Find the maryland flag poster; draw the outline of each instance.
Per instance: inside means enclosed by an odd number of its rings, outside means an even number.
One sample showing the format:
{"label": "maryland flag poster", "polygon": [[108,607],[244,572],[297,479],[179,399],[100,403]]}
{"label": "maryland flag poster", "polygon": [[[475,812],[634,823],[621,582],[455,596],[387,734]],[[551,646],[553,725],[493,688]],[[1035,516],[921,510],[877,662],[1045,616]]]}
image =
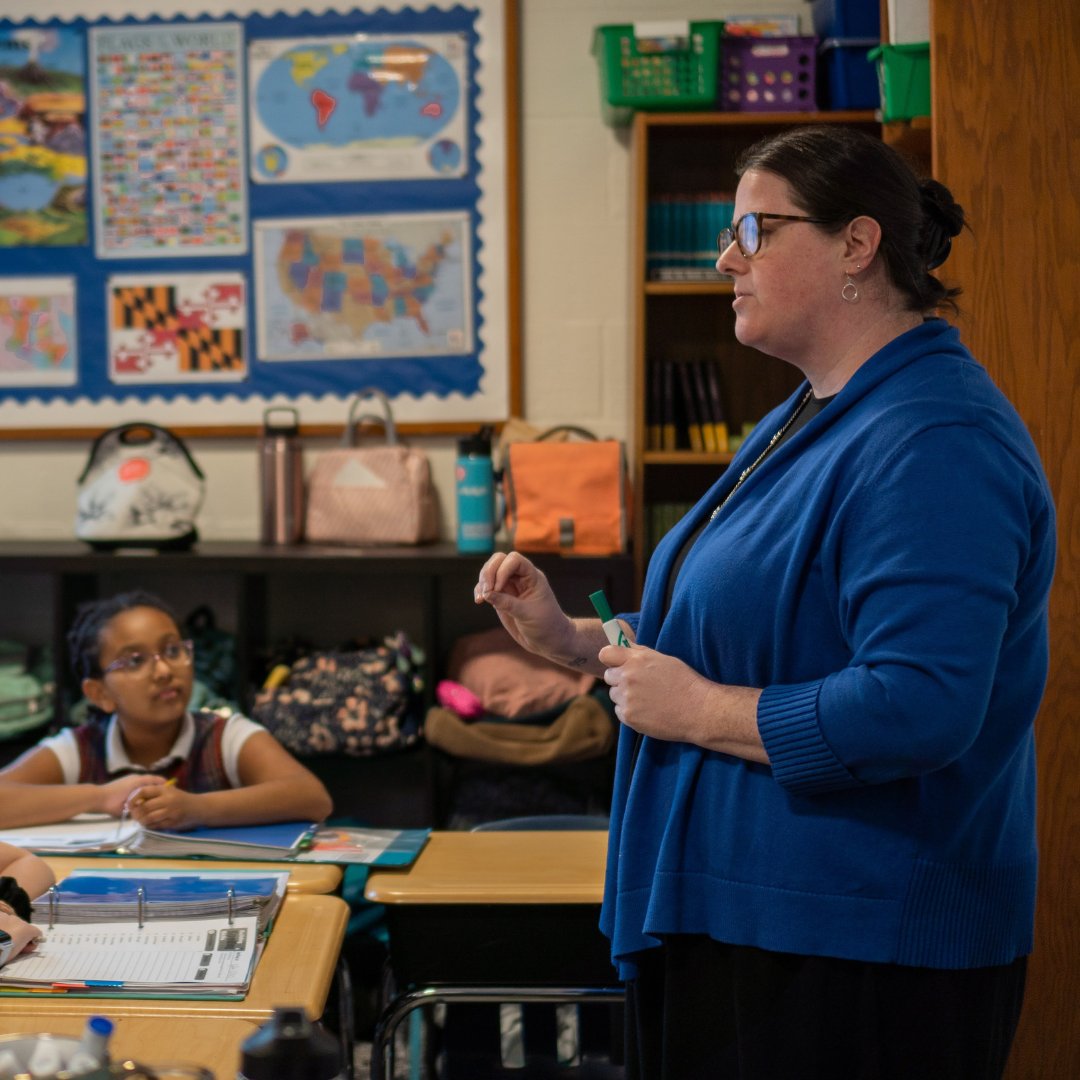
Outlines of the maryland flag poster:
{"label": "maryland flag poster", "polygon": [[243,273],[222,272],[209,274],[110,276],[107,287],[109,359],[109,377],[113,383],[200,383],[208,381],[243,381],[247,376],[247,289]]}

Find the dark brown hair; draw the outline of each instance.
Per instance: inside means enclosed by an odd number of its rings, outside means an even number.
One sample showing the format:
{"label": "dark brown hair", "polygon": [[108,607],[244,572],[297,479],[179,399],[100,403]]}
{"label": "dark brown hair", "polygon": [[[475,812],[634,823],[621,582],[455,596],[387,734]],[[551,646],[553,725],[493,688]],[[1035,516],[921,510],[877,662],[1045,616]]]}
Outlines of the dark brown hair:
{"label": "dark brown hair", "polygon": [[942,264],[950,253],[952,240],[966,225],[964,212],[944,185],[932,179],[920,180],[902,156],[880,139],[853,128],[836,125],[809,125],[797,127],[756,143],[743,152],[736,164],[737,176],[753,170],[774,174],[789,183],[795,203],[809,215],[829,223],[820,228],[836,231],[860,215],[872,218],[881,226],[880,252],[892,283],[906,296],[910,310],[931,314],[940,308],[958,309],[954,299],[962,290],[947,287],[930,272]]}
{"label": "dark brown hair", "polygon": [[106,624],[118,614],[136,608],[145,607],[157,609],[169,617],[179,626],[179,622],[174,612],[163,600],[146,591],[137,590],[87,602],[79,606],[75,620],[67,635],[68,650],[72,669],[77,679],[100,677],[100,635]]}

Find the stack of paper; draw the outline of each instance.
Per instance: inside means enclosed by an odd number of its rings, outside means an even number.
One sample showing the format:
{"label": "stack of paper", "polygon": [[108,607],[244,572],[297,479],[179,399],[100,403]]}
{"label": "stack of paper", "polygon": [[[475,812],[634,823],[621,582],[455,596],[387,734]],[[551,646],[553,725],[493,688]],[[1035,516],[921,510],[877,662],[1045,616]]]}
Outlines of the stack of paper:
{"label": "stack of paper", "polygon": [[312,822],[288,822],[267,825],[200,828],[184,832],[162,831],[141,828],[123,845],[125,850],[141,855],[167,857],[201,856],[235,859],[282,860],[293,858],[309,842],[316,827]]}
{"label": "stack of paper", "polygon": [[38,925],[130,921],[147,923],[161,920],[254,917],[261,932],[276,914],[284,898],[289,877],[289,872],[226,871],[178,872],[174,870],[117,869],[99,872],[91,869],[76,869],[51,891],[33,901],[31,921]]}

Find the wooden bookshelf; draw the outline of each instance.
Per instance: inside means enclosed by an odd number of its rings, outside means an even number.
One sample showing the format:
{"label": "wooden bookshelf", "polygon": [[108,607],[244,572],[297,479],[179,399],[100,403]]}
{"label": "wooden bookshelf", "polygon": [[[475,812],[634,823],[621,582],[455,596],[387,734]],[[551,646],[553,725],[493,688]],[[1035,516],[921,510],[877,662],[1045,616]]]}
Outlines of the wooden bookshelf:
{"label": "wooden bookshelf", "polygon": [[692,449],[683,433],[676,449],[651,449],[646,428],[652,365],[668,360],[718,365],[722,402],[729,433],[736,436],[794,390],[802,375],[788,365],[740,345],[734,337],[730,299],[734,287],[729,280],[691,281],[648,280],[647,212],[651,200],[736,190],[735,160],[746,146],[769,135],[800,124],[823,123],[859,126],[880,137],[883,127],[873,111],[848,110],[808,113],[637,113],[632,132],[632,217],[634,224],[632,275],[633,342],[633,470],[636,511],[634,525],[635,581],[639,591],[648,559],[655,542],[656,505],[693,503],[732,459],[733,453],[708,453]]}

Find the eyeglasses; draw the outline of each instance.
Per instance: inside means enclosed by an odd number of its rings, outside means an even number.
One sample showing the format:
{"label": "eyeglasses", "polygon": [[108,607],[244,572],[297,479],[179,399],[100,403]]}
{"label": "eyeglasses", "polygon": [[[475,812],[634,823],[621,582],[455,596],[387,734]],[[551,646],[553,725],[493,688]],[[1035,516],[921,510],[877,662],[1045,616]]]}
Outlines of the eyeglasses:
{"label": "eyeglasses", "polygon": [[136,676],[145,676],[150,674],[159,660],[164,660],[170,667],[181,669],[189,667],[192,663],[195,643],[191,640],[169,642],[156,652],[133,652],[122,655],[105,667],[102,671],[102,675],[114,672]]}
{"label": "eyeglasses", "polygon": [[819,224],[827,224],[826,220],[805,216],[751,212],[744,215],[730,227],[723,229],[717,236],[718,252],[722,255],[733,242],[737,243],[740,253],[745,257],[756,255],[760,250],[762,242],[762,221],[767,220],[777,220],[787,222],[805,222]]}

